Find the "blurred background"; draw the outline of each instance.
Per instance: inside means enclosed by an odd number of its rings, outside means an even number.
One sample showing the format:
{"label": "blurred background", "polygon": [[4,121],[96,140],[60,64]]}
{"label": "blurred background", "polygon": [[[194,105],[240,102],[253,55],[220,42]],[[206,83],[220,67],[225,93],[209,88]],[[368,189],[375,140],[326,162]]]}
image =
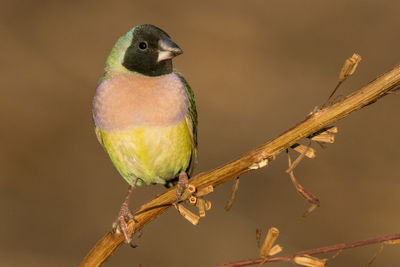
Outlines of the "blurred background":
{"label": "blurred background", "polygon": [[[199,118],[199,164],[196,172],[212,169],[245,153],[279,134],[303,119],[316,106],[324,102],[336,84],[343,61],[357,51],[363,58],[356,73],[340,89],[339,94],[344,95],[361,87],[400,62],[399,1],[265,1],[89,1],[2,1],[0,7],[1,51],[0,55],[1,91],[0,104],[1,138],[0,153],[0,266],[77,266],[90,249],[110,228],[117,214],[128,186],[115,169],[95,137],[91,115],[92,98],[107,57],[116,40],[133,26],[145,23],[157,25],[169,33],[185,52],[174,61],[175,68],[183,73],[196,93]],[[325,150],[318,149],[317,159],[303,161],[295,170],[296,176],[305,187],[319,197],[322,205],[307,218],[301,216],[309,205],[297,194],[286,172],[288,158],[283,153],[266,168],[242,176],[236,201],[229,213],[223,209],[231,191],[231,182],[218,187],[209,197],[213,207],[195,228],[172,209],[145,227],[136,249],[123,245],[104,266],[210,266],[259,256],[254,233],[256,228],[267,229],[274,226],[280,229],[279,243],[286,253],[344,242],[349,242],[399,232],[400,177],[399,96],[388,96],[340,121],[336,142]],[[378,249],[379,244],[342,252],[329,266],[365,266]],[[133,210],[165,190],[163,186],[146,186],[135,190],[130,205]],[[397,266],[400,262],[400,246],[387,245],[372,266]],[[275,263],[270,266],[293,266],[289,263]]]}

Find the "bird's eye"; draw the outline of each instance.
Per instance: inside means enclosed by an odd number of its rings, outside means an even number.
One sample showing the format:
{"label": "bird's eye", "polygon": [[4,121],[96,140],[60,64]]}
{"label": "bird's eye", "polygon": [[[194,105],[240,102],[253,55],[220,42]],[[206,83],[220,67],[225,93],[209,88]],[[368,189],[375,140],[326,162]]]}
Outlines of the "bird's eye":
{"label": "bird's eye", "polygon": [[138,47],[139,47],[140,50],[145,51],[148,47],[148,45],[146,41],[141,41],[143,42],[140,42]]}

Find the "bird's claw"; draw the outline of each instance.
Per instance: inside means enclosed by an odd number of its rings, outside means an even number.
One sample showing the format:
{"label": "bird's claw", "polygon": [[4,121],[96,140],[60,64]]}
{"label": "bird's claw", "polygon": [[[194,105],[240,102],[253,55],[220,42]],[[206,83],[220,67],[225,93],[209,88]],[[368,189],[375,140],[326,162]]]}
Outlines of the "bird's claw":
{"label": "bird's claw", "polygon": [[188,186],[188,178],[189,180],[187,173],[183,171],[181,171],[181,173],[179,175],[179,179],[177,184],[176,197],[177,201],[179,201],[183,193]]}
{"label": "bird's claw", "polygon": [[127,223],[131,220],[137,222],[134,218],[134,217],[130,211],[127,204],[124,203],[121,207],[119,214],[116,220],[113,224],[112,226],[114,231],[115,232],[119,231],[123,233],[125,240],[127,244],[131,243],[132,240],[131,235],[128,234],[127,229]]}

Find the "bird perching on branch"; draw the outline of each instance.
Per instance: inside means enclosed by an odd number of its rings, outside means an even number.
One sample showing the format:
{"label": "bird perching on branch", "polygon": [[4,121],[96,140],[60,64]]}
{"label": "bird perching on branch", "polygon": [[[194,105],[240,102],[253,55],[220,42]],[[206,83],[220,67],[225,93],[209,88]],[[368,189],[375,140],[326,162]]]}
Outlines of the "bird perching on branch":
{"label": "bird perching on branch", "polygon": [[163,184],[167,186],[172,185],[173,180],[179,179],[178,185],[184,188],[196,162],[197,152],[197,115],[194,95],[192,90],[182,75],[173,70],[172,59],[183,53],[180,47],[174,43],[166,32],[150,24],[143,24],[135,27],[119,39],[116,43],[107,59],[105,68],[96,91],[93,102],[93,116],[95,124],[95,131],[98,139],[106,151],[117,170],[130,186],[126,197],[121,207],[118,218],[114,224],[114,229],[120,229],[124,235],[127,243],[131,242],[131,237],[126,233],[127,219],[134,219],[128,207],[129,197],[134,187],[143,184]]}

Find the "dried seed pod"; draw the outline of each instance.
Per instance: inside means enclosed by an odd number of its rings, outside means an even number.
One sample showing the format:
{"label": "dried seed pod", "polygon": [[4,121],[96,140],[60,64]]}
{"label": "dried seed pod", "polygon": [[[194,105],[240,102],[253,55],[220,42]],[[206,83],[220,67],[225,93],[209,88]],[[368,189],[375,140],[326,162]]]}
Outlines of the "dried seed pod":
{"label": "dried seed pod", "polygon": [[189,202],[190,204],[195,205],[197,201],[197,197],[196,197],[192,195],[192,196],[189,197]]}
{"label": "dried seed pod", "polygon": [[251,164],[249,167],[249,169],[254,170],[262,168],[268,165],[268,164],[270,160],[269,158],[265,158],[267,159],[262,159],[262,160],[256,163]]}
{"label": "dried seed pod", "polygon": [[196,190],[196,187],[193,185],[189,184],[184,191],[181,197],[180,196],[180,200],[185,200],[189,198],[191,194],[192,195]]}
{"label": "dried seed pod", "polygon": [[277,254],[283,250],[283,246],[282,248],[281,246],[277,244],[275,245],[271,248],[269,253],[268,256],[272,256]]}
{"label": "dried seed pod", "polygon": [[346,78],[354,73],[358,65],[358,64],[361,60],[362,59],[360,55],[357,54],[353,54],[352,57],[348,58],[345,62],[343,66],[339,75],[339,79],[340,81],[344,81]]}
{"label": "dried seed pod", "polygon": [[196,205],[198,208],[199,212],[199,216],[201,217],[205,217],[206,213],[205,212],[205,202],[202,198],[198,198]]}
{"label": "dried seed pod", "polygon": [[358,65],[358,64],[361,60],[361,56],[357,54],[353,54],[352,57],[348,58],[345,62],[340,72],[339,77],[339,81],[337,85],[329,97],[328,100],[329,101],[338,89],[340,86],[347,78],[348,77],[354,73]]}
{"label": "dried seed pod", "polygon": [[262,257],[266,257],[268,256],[273,245],[279,234],[279,230],[277,228],[273,227],[271,227],[268,232],[263,244],[260,251],[260,256]]}
{"label": "dried seed pod", "polygon": [[200,217],[193,213],[187,209],[182,205],[180,204],[176,204],[175,207],[182,216],[187,220],[194,225],[197,225],[199,221]]}
{"label": "dried seed pod", "polygon": [[207,200],[205,200],[205,206],[206,210],[210,210],[212,206],[212,205],[211,201]]}
{"label": "dried seed pod", "polygon": [[213,187],[214,186],[210,185],[209,186],[202,188],[197,191],[196,196],[200,197],[208,194],[212,192],[213,192]]}
{"label": "dried seed pod", "polygon": [[194,186],[195,185],[189,184],[187,188],[189,192],[193,193],[192,194],[196,192],[196,187]]}
{"label": "dried seed pod", "polygon": [[294,150],[301,154],[304,153],[306,157],[311,158],[311,159],[316,157],[316,154],[315,149],[311,148],[311,147],[300,144],[297,144],[299,145],[293,147]]}
{"label": "dried seed pod", "polygon": [[338,133],[338,127],[334,126],[326,130],[326,132],[331,133]]}
{"label": "dried seed pod", "polygon": [[383,243],[385,244],[393,245],[396,244],[400,244],[400,239],[396,239],[392,240],[388,240]]}
{"label": "dried seed pod", "polygon": [[326,265],[327,259],[322,259],[316,258],[308,255],[304,255],[302,256],[298,256],[294,257],[293,261],[297,264],[304,266],[311,267],[323,267]]}
{"label": "dried seed pod", "polygon": [[258,228],[256,230],[256,239],[258,248],[260,249],[261,245],[261,243],[260,245],[261,241],[262,229]]}
{"label": "dried seed pod", "polygon": [[324,132],[312,137],[311,139],[315,141],[327,143],[334,143],[335,139],[333,134],[326,132]]}

